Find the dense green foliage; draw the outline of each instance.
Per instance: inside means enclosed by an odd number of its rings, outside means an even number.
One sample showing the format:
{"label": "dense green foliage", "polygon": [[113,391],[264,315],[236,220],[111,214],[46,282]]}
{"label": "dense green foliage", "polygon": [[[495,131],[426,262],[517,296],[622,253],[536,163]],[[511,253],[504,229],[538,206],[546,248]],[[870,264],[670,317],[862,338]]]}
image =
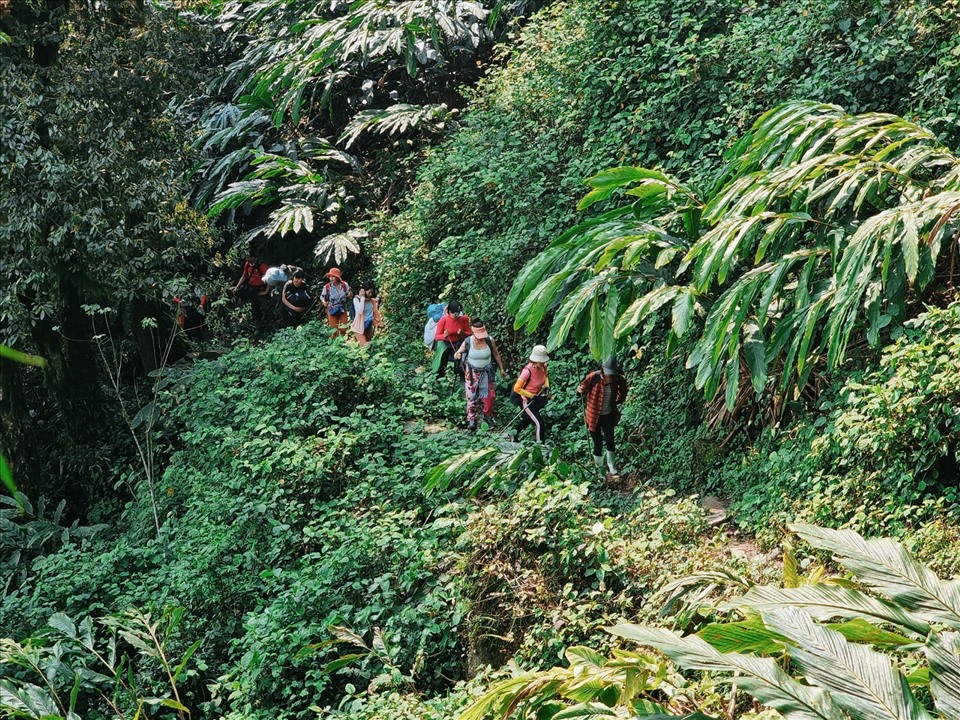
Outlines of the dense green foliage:
{"label": "dense green foliage", "polygon": [[[25,487],[83,500],[77,489],[100,463],[92,449],[111,434],[110,398],[101,390],[105,380],[93,337],[105,328],[95,328],[83,306],[112,307],[111,324],[128,332],[130,358],[148,372],[159,365],[172,319],[171,287],[176,279],[194,275],[194,266],[205,258],[206,226],[185,201],[189,166],[186,100],[203,83],[210,40],[206,25],[185,21],[174,12],[160,9],[139,11],[122,3],[103,3],[96,12],[72,16],[58,3],[23,4],[17,12],[0,20],[12,39],[0,48],[0,124],[4,136],[0,155],[0,341],[35,351],[49,362],[40,388],[40,373],[1,360],[3,442]],[[55,469],[47,461],[61,434],[60,448],[70,448]],[[113,469],[97,467],[97,474],[107,476]]]}
{"label": "dense green foliage", "polygon": [[[433,378],[419,337],[426,303],[456,297],[489,324],[512,378],[558,313],[549,297],[536,302],[543,325],[522,336],[505,301],[521,268],[570,227],[597,219],[595,207],[576,210],[588,179],[611,167],[656,168],[634,191],[676,176],[706,201],[727,181],[723,156],[742,136],[800,147],[821,162],[816,145],[754,122],[784,101],[844,133],[870,113],[890,113],[886,134],[863,134],[850,165],[873,194],[827,218],[851,238],[874,212],[926,201],[924,183],[943,190],[954,162],[960,11],[955,2],[880,0],[570,0],[534,12],[534,3],[241,2],[179,10],[121,2],[72,7],[57,0],[33,0],[0,6],[0,126],[12,128],[0,148],[1,338],[49,359],[49,370],[1,364],[2,451],[29,497],[6,498],[0,515],[0,714],[22,717],[305,718],[451,720],[473,704],[473,715],[535,711],[560,718],[630,712],[754,716],[763,712],[716,677],[625,649],[603,628],[624,620],[654,624],[663,598],[677,630],[722,639],[754,632],[806,695],[820,682],[804,652],[835,618],[875,667],[879,656],[915,717],[943,709],[949,617],[879,585],[823,532],[800,531],[812,547],[833,551],[870,589],[856,598],[897,613],[883,635],[843,612],[811,622],[756,603],[764,592],[859,592],[848,580],[828,581],[818,549],[786,549],[782,570],[760,552],[783,543],[787,524],[801,520],[897,536],[945,578],[960,570],[957,491],[960,307],[954,302],[954,228],[944,224],[938,265],[918,228],[916,251],[897,254],[904,281],[873,321],[877,332],[826,375],[814,352],[801,354],[809,382],[765,409],[745,382],[734,416],[705,400],[676,354],[695,350],[700,317],[680,312],[690,331],[682,341],[652,322],[620,354],[630,392],[617,433],[621,478],[601,480],[590,460],[576,384],[595,364],[570,336],[551,355],[550,447],[504,442],[498,432],[515,413],[498,378],[497,428],[463,433],[463,386]],[[169,299],[252,238],[267,260],[298,262],[312,274],[338,256],[380,283],[387,329],[364,349],[330,336],[315,316],[302,328],[235,340],[238,313],[217,301],[209,343],[174,361],[186,339],[167,332]],[[880,146],[909,179],[879,191],[862,166]],[[955,591],[887,542],[869,547],[932,587]],[[766,194],[783,212],[820,212],[807,195]],[[778,287],[784,304],[801,291],[803,275],[788,270]],[[811,280],[822,281],[843,262],[837,243]],[[719,301],[718,266],[711,286],[697,289],[704,313]],[[698,235],[705,258],[725,247],[705,224]],[[708,514],[694,495],[720,494],[730,508]],[[612,349],[610,326],[595,326],[594,348]],[[730,284],[756,257],[753,248],[725,276]],[[219,237],[197,211],[217,217]],[[736,610],[717,601],[745,595]],[[909,164],[919,149],[928,165]]]}

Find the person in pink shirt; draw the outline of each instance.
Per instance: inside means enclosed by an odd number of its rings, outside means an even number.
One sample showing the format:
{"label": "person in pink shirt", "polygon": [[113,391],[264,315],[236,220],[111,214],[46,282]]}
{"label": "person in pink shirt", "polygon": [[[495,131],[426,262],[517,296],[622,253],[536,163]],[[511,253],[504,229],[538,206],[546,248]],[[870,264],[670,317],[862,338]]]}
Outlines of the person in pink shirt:
{"label": "person in pink shirt", "polygon": [[514,430],[517,437],[523,429],[531,425],[535,428],[535,441],[541,443],[545,441],[547,433],[547,427],[540,412],[549,399],[550,393],[547,366],[549,359],[546,347],[542,345],[535,345],[529,358],[529,362],[522,370],[513,387],[512,401],[521,407],[522,411]]}

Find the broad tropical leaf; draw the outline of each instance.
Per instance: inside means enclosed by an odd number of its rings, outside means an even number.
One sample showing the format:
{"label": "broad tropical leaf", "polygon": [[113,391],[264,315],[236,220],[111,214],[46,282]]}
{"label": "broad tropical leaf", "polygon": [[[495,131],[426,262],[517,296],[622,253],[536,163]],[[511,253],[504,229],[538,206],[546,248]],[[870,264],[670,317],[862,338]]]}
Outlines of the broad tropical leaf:
{"label": "broad tropical leaf", "polygon": [[827,690],[834,701],[853,716],[867,720],[871,718],[891,720],[928,720],[930,716],[908,687],[907,681],[892,664],[890,658],[867,647],[849,642],[839,633],[814,623],[805,611],[794,608],[785,608],[763,613],[764,623],[771,629],[791,641],[790,656],[804,673],[807,681]]}
{"label": "broad tropical leaf", "polygon": [[684,668],[739,673],[736,679],[738,686],[762,703],[775,709],[789,720],[842,720],[844,716],[840,709],[822,689],[802,685],[784,672],[774,660],[735,653],[721,653],[699,637],[691,636],[681,638],[668,631],[622,623],[609,629],[613,634],[658,649]]}
{"label": "broad tropical leaf", "polygon": [[813,547],[828,551],[863,583],[878,593],[886,596],[909,612],[929,623],[937,623],[960,630],[960,584],[956,581],[942,581],[928,568],[915,560],[901,544],[889,538],[867,540],[852,530],[835,530],[804,524],[796,524],[789,527]]}
{"label": "broad tropical leaf", "polygon": [[[929,293],[943,243],[954,238],[960,225],[960,160],[925,128],[890,114],[849,115],[834,105],[793,101],[766,112],[729,152],[726,165],[706,199],[656,169],[614,167],[586,180],[591,189],[581,202],[582,210],[608,199],[618,191],[637,200],[570,228],[527,265],[514,285],[507,304],[517,326],[532,331],[549,318],[553,344],[564,343],[571,334],[597,357],[612,345],[598,321],[598,307],[617,315],[613,333],[616,345],[634,342],[637,334],[656,328],[649,320],[666,307],[671,307],[671,325],[660,330],[672,341],[691,330],[699,335],[687,362],[708,401],[724,391],[728,408],[734,407],[747,374],[756,396],[791,393],[805,384],[816,366],[834,367],[844,361],[851,336],[860,335],[873,345],[908,318],[908,310]],[[588,323],[594,333],[572,333]],[[617,303],[603,302],[616,289]]]}

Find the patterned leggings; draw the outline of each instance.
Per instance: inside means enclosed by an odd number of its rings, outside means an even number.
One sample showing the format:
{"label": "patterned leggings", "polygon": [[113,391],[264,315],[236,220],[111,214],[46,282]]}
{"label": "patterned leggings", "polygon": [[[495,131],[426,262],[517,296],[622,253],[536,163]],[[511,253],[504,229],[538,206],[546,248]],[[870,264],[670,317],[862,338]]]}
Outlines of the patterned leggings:
{"label": "patterned leggings", "polygon": [[487,395],[481,398],[477,390],[484,372],[472,369],[467,363],[465,370],[466,413],[468,422],[477,422],[482,411],[484,418],[492,417],[495,397],[495,390],[493,377],[489,377],[487,383]]}

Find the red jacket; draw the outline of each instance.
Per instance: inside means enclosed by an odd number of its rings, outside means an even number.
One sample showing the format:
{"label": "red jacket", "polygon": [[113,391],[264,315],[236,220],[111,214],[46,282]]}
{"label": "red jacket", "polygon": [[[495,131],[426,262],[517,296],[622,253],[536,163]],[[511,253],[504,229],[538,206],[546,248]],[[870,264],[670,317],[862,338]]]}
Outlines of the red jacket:
{"label": "red jacket", "polygon": [[[471,334],[471,320],[469,316],[465,314],[457,317],[445,312],[438,323],[435,336],[435,341],[442,341],[446,340],[458,346],[467,336]],[[443,337],[446,332],[448,337]]]}
{"label": "red jacket", "polygon": [[263,276],[266,272],[268,268],[267,263],[261,263],[255,265],[245,261],[243,266],[241,283],[245,282],[250,286],[259,288],[264,286]]}
{"label": "red jacket", "polygon": [[[588,430],[592,432],[596,430],[600,419],[603,401],[604,387],[602,370],[598,370],[588,374],[576,391],[585,399],[585,422]],[[613,385],[613,398],[614,412],[619,422],[619,405],[625,400],[627,393],[627,383],[621,375],[611,375],[609,380]]]}

